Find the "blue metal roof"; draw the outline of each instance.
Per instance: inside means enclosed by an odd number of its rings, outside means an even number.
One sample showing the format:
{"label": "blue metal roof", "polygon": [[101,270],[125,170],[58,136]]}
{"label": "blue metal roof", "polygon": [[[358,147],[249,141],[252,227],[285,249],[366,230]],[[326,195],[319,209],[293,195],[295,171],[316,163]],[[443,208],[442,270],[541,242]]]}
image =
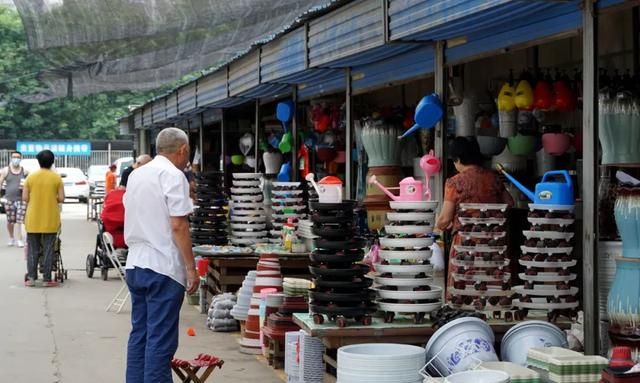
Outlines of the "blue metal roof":
{"label": "blue metal roof", "polygon": [[384,45],[384,30],[382,0],[357,0],[309,23],[308,43],[309,57],[309,63],[311,67],[325,66],[329,63],[344,58]]}
{"label": "blue metal roof", "polygon": [[390,35],[392,40],[396,39],[426,41],[446,40],[481,33],[493,33],[517,28],[521,25],[532,24],[561,15],[579,11],[579,0],[569,0],[565,2],[553,2],[522,0],[413,0],[406,1],[396,0],[390,0]]}
{"label": "blue metal roof", "polygon": [[196,81],[189,83],[182,87],[178,88],[177,92],[178,94],[178,110],[179,114],[184,114],[190,112],[196,108]]}
{"label": "blue metal roof", "polygon": [[598,0],[595,4],[598,9],[604,9],[615,6],[621,5],[629,1],[627,0]]}
{"label": "blue metal roof", "polygon": [[351,72],[352,82],[352,90],[356,92],[377,87],[383,86],[390,83],[398,82],[428,75],[434,73],[434,51],[432,46],[423,46],[422,47],[394,57],[374,63],[362,66],[354,67]]}
{"label": "blue metal roof", "polygon": [[166,115],[167,119],[172,119],[178,115],[177,104],[177,92],[175,91],[167,95],[166,98],[167,102],[166,103]]}
{"label": "blue metal roof", "polygon": [[166,109],[165,98],[163,97],[155,100],[152,105],[152,116],[154,123],[159,122],[166,120]]}
{"label": "blue metal roof", "polygon": [[288,84],[298,84],[309,83],[317,81],[323,78],[329,78],[333,76],[337,75],[337,73],[343,74],[345,70],[337,69],[326,69],[309,69],[278,79],[278,82]]}
{"label": "blue metal roof", "polygon": [[238,95],[240,97],[254,99],[259,98],[263,98],[276,96],[282,94],[287,94],[291,92],[291,85],[285,84],[261,84],[249,90]]}
{"label": "blue metal roof", "polygon": [[302,101],[343,91],[346,89],[346,71],[338,71],[333,73],[330,77],[324,77],[313,82],[303,83],[298,86],[298,99]]}
{"label": "blue metal roof", "polygon": [[255,100],[245,98],[235,97],[231,97],[216,102],[210,105],[209,106],[209,107],[214,108],[229,108],[241,105],[247,103],[251,102],[255,102]]}
{"label": "blue metal roof", "polygon": [[286,34],[262,47],[260,62],[261,78],[263,82],[273,82],[275,81],[282,82],[281,79],[293,74],[304,71],[306,67],[305,58],[305,28],[303,27]]}
{"label": "blue metal roof", "polygon": [[530,17],[531,22],[524,22],[520,24],[513,24],[509,27],[497,29],[492,32],[488,31],[467,36],[467,41],[466,43],[447,50],[447,62],[458,62],[474,56],[520,44],[575,30],[581,27],[582,23],[582,15],[577,9],[572,12],[559,12],[555,14],[548,12],[548,17],[543,19],[536,17]]}

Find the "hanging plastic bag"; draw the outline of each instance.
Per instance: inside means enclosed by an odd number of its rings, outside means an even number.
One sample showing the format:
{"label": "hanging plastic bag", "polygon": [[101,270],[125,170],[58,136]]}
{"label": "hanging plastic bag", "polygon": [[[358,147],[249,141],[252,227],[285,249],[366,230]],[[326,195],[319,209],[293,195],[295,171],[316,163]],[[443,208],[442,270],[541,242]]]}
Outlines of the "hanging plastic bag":
{"label": "hanging plastic bag", "polygon": [[430,261],[433,267],[434,271],[440,271],[444,270],[445,266],[445,263],[443,251],[441,247],[435,242],[431,245],[430,249],[432,250],[432,255]]}

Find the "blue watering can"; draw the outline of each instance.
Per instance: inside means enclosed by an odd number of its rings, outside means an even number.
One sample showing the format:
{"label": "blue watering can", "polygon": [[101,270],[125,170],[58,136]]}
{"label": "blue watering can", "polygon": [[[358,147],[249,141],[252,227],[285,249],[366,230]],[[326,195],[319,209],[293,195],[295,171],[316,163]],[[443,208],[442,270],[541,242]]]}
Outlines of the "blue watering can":
{"label": "blue watering can", "polygon": [[443,109],[442,104],[437,94],[436,93],[423,97],[416,107],[415,111],[414,120],[415,124],[410,128],[401,136],[399,138],[404,138],[412,134],[419,129],[432,129],[443,116]]}
{"label": "blue watering can", "polygon": [[290,100],[286,100],[288,101],[278,102],[276,110],[276,115],[277,119],[281,122],[284,130],[284,134],[280,142],[277,147],[282,153],[287,153],[291,151],[292,139],[291,133],[288,132],[287,123],[292,120],[294,113],[294,103]]}
{"label": "blue watering can", "polygon": [[[573,183],[568,171],[564,170],[556,170],[546,172],[539,183],[535,186],[535,193],[528,189],[507,172],[501,164],[496,165],[497,170],[507,177],[507,179],[511,182],[524,194],[532,201],[536,204],[547,205],[575,205]],[[552,181],[551,177],[559,176],[565,179],[559,181]]]}

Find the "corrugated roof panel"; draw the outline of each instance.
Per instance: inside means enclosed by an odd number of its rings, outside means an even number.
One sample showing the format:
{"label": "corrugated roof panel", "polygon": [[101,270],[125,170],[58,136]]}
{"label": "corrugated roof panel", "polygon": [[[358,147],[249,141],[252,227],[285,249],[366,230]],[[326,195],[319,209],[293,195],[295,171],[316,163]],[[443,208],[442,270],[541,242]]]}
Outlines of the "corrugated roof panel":
{"label": "corrugated roof panel", "polygon": [[259,50],[255,50],[233,62],[229,66],[229,96],[235,96],[258,85],[260,82],[259,59]]}
{"label": "corrugated roof panel", "polygon": [[452,48],[447,50],[447,62],[460,62],[473,57],[512,46],[525,43],[576,30],[582,26],[582,16],[580,12],[576,10],[575,12],[565,14],[549,18],[543,21],[518,27],[514,26],[501,32],[480,34],[473,36],[468,36],[467,43]]}
{"label": "corrugated roof panel", "polygon": [[[625,3],[633,3],[627,0],[598,0],[595,4],[598,9],[604,9],[615,6],[621,5]],[[629,4],[632,5],[634,4]]]}
{"label": "corrugated roof panel", "polygon": [[344,68],[365,65],[390,58],[414,49],[420,44],[402,43],[400,44],[391,44],[385,45],[347,57],[348,58],[341,59],[325,64],[326,66],[334,68]]}
{"label": "corrugated roof panel", "polygon": [[196,108],[196,82],[194,81],[189,83],[184,86],[177,89],[178,97],[178,110],[179,114],[188,114],[193,112]]}
{"label": "corrugated roof panel", "polygon": [[197,103],[198,107],[205,107],[212,103],[223,99],[227,97],[227,67],[224,67],[219,69],[219,70],[199,79],[198,78],[197,97]]}
{"label": "corrugated roof panel", "polygon": [[335,93],[346,90],[346,78],[345,71],[339,71],[334,73],[329,77],[323,77],[322,79],[307,83],[301,84],[298,87],[298,99],[302,101]]}
{"label": "corrugated roof panel", "polygon": [[144,124],[143,123],[143,114],[142,109],[138,109],[134,112],[133,116],[134,120],[134,128],[137,129],[143,129]]}
{"label": "corrugated roof panel", "polygon": [[502,4],[514,3],[514,0],[389,0],[389,33],[392,40],[403,38],[447,24],[459,20],[464,19],[472,15],[477,14],[493,9]]}
{"label": "corrugated roof panel", "polygon": [[382,1],[378,0],[360,0],[349,4],[334,11],[316,20],[310,22],[309,27],[308,45],[310,66],[316,67],[380,46],[384,44],[384,35]]}
{"label": "corrugated roof panel", "polygon": [[288,93],[291,91],[291,85],[285,84],[260,84],[260,85],[238,95],[241,97],[253,99],[260,98],[276,96],[276,95]]}
{"label": "corrugated roof panel", "polygon": [[166,103],[167,119],[171,119],[177,116],[178,115],[178,111],[177,106],[178,108],[177,97],[177,91],[172,91],[166,98]]}
{"label": "corrugated roof panel", "polygon": [[165,99],[166,98],[162,97],[155,100],[152,105],[152,110],[153,120],[154,124],[160,123],[165,121],[166,119],[166,110]]}
{"label": "corrugated roof panel", "polygon": [[351,72],[352,80],[352,88],[354,92],[384,86],[391,83],[398,82],[428,75],[434,73],[434,51],[432,46],[425,46],[391,58],[367,65],[352,68]]}
{"label": "corrugated roof panel", "polygon": [[243,98],[235,97],[230,97],[232,98],[227,98],[216,102],[211,105],[210,106],[210,107],[221,108],[229,108],[241,105],[247,103],[251,102],[255,102],[255,100]]}
{"label": "corrugated roof panel", "polygon": [[305,70],[305,28],[303,27],[284,35],[262,47],[260,63],[261,71],[261,78],[262,82],[273,82],[279,79],[298,72]]}
{"label": "corrugated roof panel", "polygon": [[299,84],[313,82],[326,77],[327,78],[331,77],[337,73],[344,73],[344,70],[338,69],[323,69],[308,69],[304,71],[279,79],[278,78],[278,82],[288,84]]}
{"label": "corrugated roof panel", "polygon": [[152,125],[153,123],[152,109],[152,105],[153,104],[149,103],[143,107],[143,125],[144,127],[148,127]]}

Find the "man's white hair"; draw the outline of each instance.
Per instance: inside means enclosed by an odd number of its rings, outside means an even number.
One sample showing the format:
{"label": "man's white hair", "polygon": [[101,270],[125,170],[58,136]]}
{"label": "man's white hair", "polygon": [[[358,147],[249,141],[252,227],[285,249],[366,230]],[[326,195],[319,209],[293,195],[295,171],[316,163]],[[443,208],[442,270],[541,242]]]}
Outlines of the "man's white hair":
{"label": "man's white hair", "polygon": [[169,127],[162,130],[158,135],[156,139],[156,151],[159,153],[166,153],[168,154],[177,152],[180,147],[185,144],[188,144],[188,138],[187,134],[183,131],[177,128],[173,127]]}

